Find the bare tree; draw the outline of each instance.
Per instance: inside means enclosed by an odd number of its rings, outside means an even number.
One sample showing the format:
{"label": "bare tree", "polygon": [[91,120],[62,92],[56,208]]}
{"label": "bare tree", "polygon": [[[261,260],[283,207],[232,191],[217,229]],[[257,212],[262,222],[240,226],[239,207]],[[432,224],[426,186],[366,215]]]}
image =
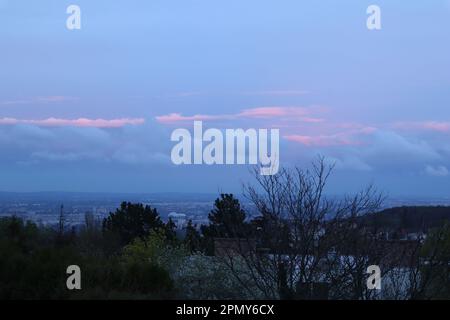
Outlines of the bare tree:
{"label": "bare tree", "polygon": [[[289,169],[282,168],[277,175],[261,176],[257,167],[253,172],[258,185],[244,185],[245,195],[255,206],[261,217],[253,221],[254,231],[245,239],[239,239],[241,251],[234,249],[223,256],[225,263],[230,269],[235,277],[257,297],[290,299],[291,298],[306,299],[323,298],[331,295],[337,298],[353,298],[360,299],[367,298],[366,286],[364,281],[366,269],[370,260],[377,260],[373,251],[370,255],[369,248],[376,249],[374,233],[366,236],[364,241],[359,241],[364,231],[357,228],[358,217],[378,211],[383,198],[372,186],[355,195],[340,200],[327,198],[324,193],[327,181],[333,169],[333,165],[327,165],[323,157],[319,157],[312,165],[311,169],[303,170],[299,168]],[[376,250],[379,257],[383,256],[380,250]],[[347,246],[353,241],[355,248]],[[345,292],[345,296],[338,295]]]}

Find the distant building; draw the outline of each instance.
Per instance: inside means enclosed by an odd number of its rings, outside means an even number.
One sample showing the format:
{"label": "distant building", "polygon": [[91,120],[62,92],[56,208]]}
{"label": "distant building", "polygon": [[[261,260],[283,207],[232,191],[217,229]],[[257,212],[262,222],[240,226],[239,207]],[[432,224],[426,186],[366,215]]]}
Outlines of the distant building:
{"label": "distant building", "polygon": [[186,226],[187,222],[186,214],[179,213],[175,212],[172,212],[168,214],[168,218],[172,220],[175,224],[177,228],[178,229],[182,229]]}

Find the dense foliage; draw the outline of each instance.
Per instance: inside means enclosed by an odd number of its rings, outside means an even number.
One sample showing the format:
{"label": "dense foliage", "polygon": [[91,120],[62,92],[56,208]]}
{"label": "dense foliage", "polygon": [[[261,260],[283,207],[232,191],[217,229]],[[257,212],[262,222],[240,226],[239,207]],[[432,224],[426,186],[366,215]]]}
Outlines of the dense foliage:
{"label": "dense foliage", "polygon": [[[163,223],[156,209],[140,204],[122,203],[119,209],[102,221],[98,221],[90,214],[86,214],[84,225],[78,229],[39,226],[16,217],[0,218],[0,299],[210,299],[267,298],[266,290],[272,280],[276,290],[273,297],[289,299],[298,298],[307,299],[313,297],[302,281],[290,286],[289,266],[283,261],[268,275],[264,265],[269,260],[259,259],[257,277],[246,260],[252,247],[246,247],[246,253],[234,252],[232,268],[217,251],[215,240],[238,239],[255,245],[255,258],[279,255],[285,257],[303,248],[293,248],[292,220],[276,218],[267,206],[262,206],[262,216],[250,221],[237,199],[230,194],[223,194],[214,202],[214,207],[209,216],[210,224],[199,228],[189,221],[182,238],[176,236],[174,222]],[[406,289],[403,297],[414,299],[437,298],[450,299],[450,225],[430,228],[427,240],[420,242],[414,255],[417,265],[410,265],[409,281],[413,275],[418,279],[417,287]],[[352,262],[360,256],[364,265],[366,256],[365,245],[374,246],[364,233],[365,228],[352,228],[352,232],[341,233],[342,224],[347,220],[342,220],[336,230],[351,244],[345,247],[352,250]],[[68,265],[79,265],[82,271],[82,290],[68,290],[66,286]],[[340,298],[362,298],[356,293],[359,287],[345,287],[343,282]],[[337,239],[330,239],[326,230],[331,227],[328,222],[322,227],[325,235],[316,249]],[[343,281],[337,267],[333,266],[331,278],[335,281]],[[364,276],[364,272],[353,274],[356,269],[349,269],[345,276]],[[385,226],[386,213],[382,213],[378,222]],[[312,251],[304,251],[309,255],[317,254]],[[438,216],[444,210],[437,207]],[[419,221],[415,214],[410,218]],[[395,215],[388,221],[396,221]],[[427,207],[426,212],[434,211]],[[419,207],[418,212],[425,210]]]}

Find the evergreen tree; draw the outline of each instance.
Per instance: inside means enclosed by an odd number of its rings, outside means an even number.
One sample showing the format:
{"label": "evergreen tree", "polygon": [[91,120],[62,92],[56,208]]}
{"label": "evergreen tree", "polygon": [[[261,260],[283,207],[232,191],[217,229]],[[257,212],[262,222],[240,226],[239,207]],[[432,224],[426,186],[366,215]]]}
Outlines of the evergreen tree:
{"label": "evergreen tree", "polygon": [[167,240],[172,242],[176,240],[176,231],[177,227],[176,225],[170,217],[168,221],[164,226],[165,236]]}
{"label": "evergreen tree", "polygon": [[189,220],[186,229],[186,233],[184,241],[185,245],[190,252],[193,253],[200,250],[201,240],[200,234],[195,227],[192,222],[192,220]]}
{"label": "evergreen tree", "polygon": [[156,209],[152,209],[148,204],[144,208],[143,204],[135,204],[123,202],[120,208],[114,213],[110,213],[109,217],[105,218],[103,222],[103,228],[104,232],[109,232],[119,235],[122,244],[128,244],[134,239],[138,237],[142,239],[149,235],[150,231],[162,228],[164,228],[164,224],[161,220]]}
{"label": "evergreen tree", "polygon": [[201,226],[201,230],[203,237],[201,245],[204,252],[209,255],[213,255],[214,251],[214,238],[244,238],[248,237],[250,229],[249,224],[245,222],[246,216],[245,212],[241,207],[238,199],[234,198],[233,194],[222,194],[215,201],[214,207],[208,216],[210,224],[206,226],[205,225]]}
{"label": "evergreen tree", "polygon": [[234,198],[233,194],[221,194],[219,198],[215,200],[214,208],[208,216],[210,223],[210,236],[230,238],[235,237],[246,237],[247,225],[245,221],[246,215],[244,211],[241,207],[238,199]]}

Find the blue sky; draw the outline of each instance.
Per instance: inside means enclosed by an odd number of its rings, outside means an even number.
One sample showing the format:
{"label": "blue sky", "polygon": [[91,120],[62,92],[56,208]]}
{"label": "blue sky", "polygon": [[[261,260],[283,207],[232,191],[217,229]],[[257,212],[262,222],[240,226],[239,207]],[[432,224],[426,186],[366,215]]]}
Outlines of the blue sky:
{"label": "blue sky", "polygon": [[[170,134],[175,127],[192,128],[192,119],[203,119],[208,127],[229,128],[280,128],[281,141],[280,162],[286,166],[306,166],[318,153],[337,163],[330,185],[331,192],[355,191],[370,182],[391,194],[448,195],[450,181],[450,0],[412,1],[370,1],[226,0],[80,1],[42,0],[38,1],[0,0],[0,191],[39,191],[48,190],[137,192],[180,191],[201,192],[240,191],[242,182],[249,180],[248,168],[243,166],[173,166],[170,160]],[[382,17],[382,31],[369,31],[366,27],[366,9],[371,4],[380,5]],[[82,30],[66,30],[66,8],[71,4],[79,5],[82,12]]]}

